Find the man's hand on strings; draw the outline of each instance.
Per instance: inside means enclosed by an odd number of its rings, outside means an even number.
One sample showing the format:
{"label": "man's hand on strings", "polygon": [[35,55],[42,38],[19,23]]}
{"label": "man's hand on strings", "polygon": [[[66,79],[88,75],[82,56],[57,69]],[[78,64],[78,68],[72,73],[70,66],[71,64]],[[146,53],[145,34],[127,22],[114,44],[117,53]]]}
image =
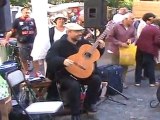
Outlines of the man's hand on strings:
{"label": "man's hand on strings", "polygon": [[105,46],[105,42],[102,40],[98,40],[99,44],[100,49],[101,48],[104,48]]}

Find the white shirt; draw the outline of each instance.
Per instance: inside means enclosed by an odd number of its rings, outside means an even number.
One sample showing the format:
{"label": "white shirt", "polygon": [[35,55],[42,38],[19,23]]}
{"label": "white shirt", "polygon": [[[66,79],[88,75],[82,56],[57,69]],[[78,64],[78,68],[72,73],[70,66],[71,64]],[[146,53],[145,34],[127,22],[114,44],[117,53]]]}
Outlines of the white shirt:
{"label": "white shirt", "polygon": [[123,19],[124,18],[122,14],[117,13],[117,15],[116,13],[113,17],[113,21],[116,23],[121,22]]}
{"label": "white shirt", "polygon": [[142,20],[141,19],[137,29],[137,37],[138,39],[140,35],[142,31],[142,29],[146,26],[146,22]]}
{"label": "white shirt", "polygon": [[53,37],[54,41],[54,42],[58,40],[65,34],[66,34],[66,29],[65,27],[64,31],[59,31],[55,26],[54,31],[55,32]]}

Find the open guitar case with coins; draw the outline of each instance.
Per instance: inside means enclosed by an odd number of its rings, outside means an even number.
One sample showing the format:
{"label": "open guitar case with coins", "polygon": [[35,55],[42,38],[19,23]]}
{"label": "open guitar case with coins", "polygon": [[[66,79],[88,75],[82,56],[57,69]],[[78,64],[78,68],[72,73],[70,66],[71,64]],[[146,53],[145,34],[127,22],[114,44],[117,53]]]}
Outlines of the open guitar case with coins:
{"label": "open guitar case with coins", "polygon": [[103,66],[99,66],[98,69],[98,73],[100,76],[103,82],[108,82],[106,94],[106,99],[104,100],[108,100],[107,99],[120,104],[125,105],[127,105],[123,103],[115,100],[110,96],[116,95],[117,95],[117,94],[122,96],[123,97],[127,100],[130,98],[126,97],[123,93],[122,95],[123,88],[122,75],[123,71],[123,67],[119,65],[101,65]]}

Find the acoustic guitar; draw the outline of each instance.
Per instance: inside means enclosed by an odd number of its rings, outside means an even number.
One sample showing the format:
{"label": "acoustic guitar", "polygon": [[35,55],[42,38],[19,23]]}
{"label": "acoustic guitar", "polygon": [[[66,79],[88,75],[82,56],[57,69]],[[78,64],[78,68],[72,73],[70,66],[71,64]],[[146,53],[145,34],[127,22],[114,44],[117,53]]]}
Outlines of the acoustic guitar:
{"label": "acoustic guitar", "polygon": [[94,62],[98,60],[100,58],[100,54],[98,49],[97,48],[97,47],[99,43],[97,40],[93,45],[85,44],[81,46],[78,52],[78,53],[72,55],[67,58],[75,62],[71,65],[66,67],[66,70],[74,76],[78,78],[85,78],[89,77],[92,73],[94,69]]}

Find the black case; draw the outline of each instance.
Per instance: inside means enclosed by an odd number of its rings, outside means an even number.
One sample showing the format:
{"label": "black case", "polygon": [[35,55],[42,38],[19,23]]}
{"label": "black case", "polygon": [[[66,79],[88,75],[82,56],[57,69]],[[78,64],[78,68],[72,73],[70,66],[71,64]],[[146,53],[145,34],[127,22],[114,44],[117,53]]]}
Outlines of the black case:
{"label": "black case", "polygon": [[[98,72],[102,80],[102,81],[106,81],[108,82],[107,93],[107,94],[112,95],[116,95],[117,93],[114,89],[118,90],[118,91],[122,93],[123,89],[122,75],[123,73],[123,67],[119,65],[102,65],[104,66],[99,66],[98,68]],[[112,87],[115,88],[113,89],[112,90]],[[111,87],[109,87],[110,85]]]}

